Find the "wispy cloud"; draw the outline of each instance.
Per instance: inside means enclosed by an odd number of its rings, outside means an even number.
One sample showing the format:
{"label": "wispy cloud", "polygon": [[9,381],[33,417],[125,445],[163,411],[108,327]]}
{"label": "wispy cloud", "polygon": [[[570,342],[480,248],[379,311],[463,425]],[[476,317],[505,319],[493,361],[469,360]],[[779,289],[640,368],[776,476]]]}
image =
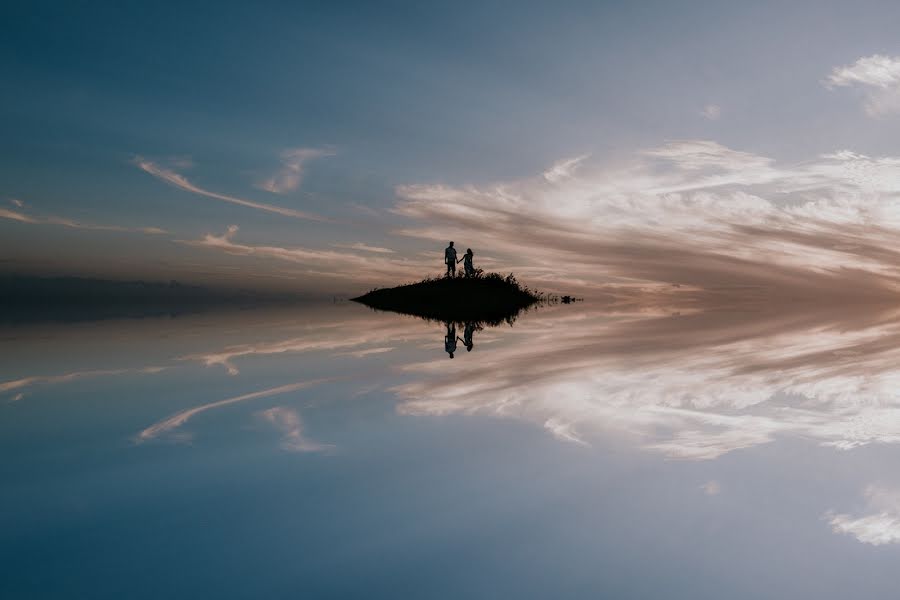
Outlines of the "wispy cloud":
{"label": "wispy cloud", "polygon": [[396,252],[391,249],[382,247],[372,246],[359,242],[346,244],[332,244],[333,247],[353,250],[384,254],[392,254]]}
{"label": "wispy cloud", "polygon": [[312,159],[335,155],[333,151],[324,149],[308,148],[290,148],[281,153],[282,168],[273,175],[258,183],[256,187],[272,193],[283,194],[297,189],[301,183],[304,175],[305,164]]}
{"label": "wispy cloud", "polygon": [[219,193],[204,189],[194,184],[182,175],[171,169],[141,157],[135,157],[134,162],[140,169],[169,184],[185,191],[226,202],[280,215],[295,218],[305,219],[315,221],[328,221],[325,217],[302,211],[249,200],[230,195]]}
{"label": "wispy cloud", "polygon": [[860,87],[865,97],[864,108],[867,114],[874,117],[880,116],[900,111],[900,57],[893,57],[877,54],[860,58],[851,65],[835,67],[823,83],[829,89],[837,87]]}
{"label": "wispy cloud", "polygon": [[9,199],[10,203],[19,208],[24,208],[25,204],[22,200],[13,198]]}
{"label": "wispy cloud", "polygon": [[261,411],[258,415],[282,433],[281,449],[291,452],[319,452],[331,450],[333,446],[316,442],[309,439],[304,435],[302,419],[296,410],[282,406],[278,406]]}
{"label": "wispy cloud", "polygon": [[206,234],[203,239],[182,241],[184,244],[217,250],[234,255],[251,256],[295,263],[306,267],[306,273],[322,277],[342,279],[358,282],[379,282],[401,278],[419,278],[424,273],[434,270],[438,265],[437,260],[432,264],[422,261],[415,261],[403,258],[389,258],[385,248],[380,248],[374,251],[369,247],[354,246],[354,250],[364,250],[365,254],[313,248],[242,244],[234,240],[239,228],[233,224],[223,235]]}
{"label": "wispy cloud", "polygon": [[77,229],[100,231],[141,233],[151,235],[165,234],[166,230],[156,227],[130,227],[114,225],[106,225],[87,223],[57,216],[36,216],[17,211],[0,208],[0,219],[6,219],[29,224],[62,226]]}

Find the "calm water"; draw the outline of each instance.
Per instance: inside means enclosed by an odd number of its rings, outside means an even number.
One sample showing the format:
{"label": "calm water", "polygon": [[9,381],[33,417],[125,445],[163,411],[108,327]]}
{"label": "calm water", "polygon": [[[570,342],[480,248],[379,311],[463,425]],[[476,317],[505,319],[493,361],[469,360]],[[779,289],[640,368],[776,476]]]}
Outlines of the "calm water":
{"label": "calm water", "polygon": [[896,595],[900,533],[900,319],[888,308],[853,312],[809,306],[738,312],[613,309],[588,303],[548,308],[524,315],[514,325],[471,331],[471,351],[459,340],[453,361],[446,355],[446,326],[345,304],[69,324],[6,325],[0,332],[0,477],[0,597],[7,598],[884,598]]}

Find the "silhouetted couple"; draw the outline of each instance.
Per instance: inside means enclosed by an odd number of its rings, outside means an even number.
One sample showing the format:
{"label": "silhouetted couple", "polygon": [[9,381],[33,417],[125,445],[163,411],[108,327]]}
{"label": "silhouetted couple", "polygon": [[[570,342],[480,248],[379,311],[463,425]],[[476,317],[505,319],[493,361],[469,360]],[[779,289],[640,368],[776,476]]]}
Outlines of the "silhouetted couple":
{"label": "silhouetted couple", "polygon": [[445,250],[445,264],[447,268],[446,277],[454,277],[456,272],[456,266],[459,262],[463,262],[465,277],[475,277],[475,270],[473,264],[473,259],[474,253],[470,247],[461,259],[457,260],[457,251],[454,246],[454,242],[450,241],[448,246]]}
{"label": "silhouetted couple", "polygon": [[453,359],[457,346],[457,340],[462,341],[468,352],[474,348],[473,336],[476,326],[474,322],[466,322],[464,328],[464,338],[459,338],[456,333],[456,324],[452,322],[446,322],[445,351],[449,354],[449,358]]}

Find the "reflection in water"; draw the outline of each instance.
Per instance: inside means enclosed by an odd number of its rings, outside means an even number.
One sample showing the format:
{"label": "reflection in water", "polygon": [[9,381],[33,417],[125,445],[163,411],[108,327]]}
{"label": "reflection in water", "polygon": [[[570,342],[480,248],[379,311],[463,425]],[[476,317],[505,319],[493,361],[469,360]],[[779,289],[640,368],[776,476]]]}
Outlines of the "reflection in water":
{"label": "reflection in water", "polygon": [[[519,543],[511,532],[536,527],[589,555],[619,561],[619,547],[632,539],[684,539],[679,523],[711,523],[703,543],[714,544],[733,527],[743,541],[769,521],[788,520],[796,540],[783,542],[791,557],[810,547],[821,548],[831,566],[848,557],[841,543],[894,549],[900,541],[900,481],[893,468],[900,431],[900,310],[887,302],[862,305],[746,302],[739,310],[726,310],[691,290],[664,290],[650,303],[645,290],[630,300],[620,289],[608,302],[544,307],[509,325],[493,327],[474,322],[437,323],[345,305],[281,312],[197,315],[189,319],[112,322],[37,330],[19,329],[0,335],[0,347],[13,359],[0,365],[4,468],[15,494],[0,504],[16,521],[0,518],[6,530],[15,530],[36,497],[69,498],[59,490],[59,472],[69,472],[86,486],[97,485],[96,468],[117,478],[151,481],[159,491],[146,503],[167,502],[170,512],[209,510],[207,492],[192,496],[187,481],[202,489],[226,481],[231,494],[251,493],[254,504],[231,509],[227,519],[271,513],[273,524],[265,540],[287,527],[286,548],[305,543],[307,512],[320,529],[324,559],[342,565],[348,556],[378,556],[411,547],[435,551],[460,527],[467,546],[510,548]],[[51,502],[38,518],[61,529],[67,511]],[[349,496],[381,508],[362,516],[346,505]],[[758,542],[758,561],[791,560]],[[160,531],[201,537],[200,530],[180,522]],[[143,506],[122,490],[112,496],[120,506]],[[546,568],[563,551],[557,545],[539,556]],[[749,524],[738,517],[748,504],[757,508]],[[607,536],[620,523],[647,523]],[[417,528],[440,514],[427,537]],[[51,460],[55,451],[66,455],[65,470]],[[481,514],[485,503],[496,502],[497,513]],[[334,525],[347,518],[360,533]],[[253,551],[267,558],[278,558],[257,545]],[[660,564],[685,550],[659,555]],[[133,539],[144,540],[152,534],[142,529]],[[97,523],[105,504],[89,515]],[[96,493],[106,497],[109,480]],[[618,494],[621,508],[608,504]]]}

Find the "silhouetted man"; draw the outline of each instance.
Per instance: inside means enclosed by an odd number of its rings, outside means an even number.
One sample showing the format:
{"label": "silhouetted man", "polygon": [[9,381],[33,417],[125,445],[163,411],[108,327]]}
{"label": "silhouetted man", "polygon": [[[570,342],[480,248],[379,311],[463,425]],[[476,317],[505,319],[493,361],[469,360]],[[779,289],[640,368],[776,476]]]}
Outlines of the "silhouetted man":
{"label": "silhouetted man", "polygon": [[455,273],[457,261],[457,252],[454,246],[454,242],[450,241],[448,246],[445,250],[445,263],[447,267],[447,271],[446,275],[449,277],[455,276]]}

